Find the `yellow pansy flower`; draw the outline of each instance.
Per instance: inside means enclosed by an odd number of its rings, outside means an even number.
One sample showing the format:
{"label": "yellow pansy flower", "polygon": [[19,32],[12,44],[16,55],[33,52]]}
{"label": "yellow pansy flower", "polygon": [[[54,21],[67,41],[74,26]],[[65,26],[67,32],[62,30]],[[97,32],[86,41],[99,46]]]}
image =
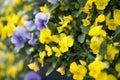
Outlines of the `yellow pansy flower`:
{"label": "yellow pansy flower", "polygon": [[17,64],[17,70],[20,71],[23,69],[24,63],[25,62],[21,61]]}
{"label": "yellow pansy flower", "polygon": [[43,51],[39,53],[39,58],[38,59],[39,63],[41,63],[42,68],[44,65],[44,58],[46,54],[45,51]]}
{"label": "yellow pansy flower", "polygon": [[120,72],[120,63],[117,63],[115,67],[115,70],[119,72]]}
{"label": "yellow pansy flower", "polygon": [[63,53],[68,51],[67,41],[67,38],[65,37],[64,37],[59,41],[60,51]]}
{"label": "yellow pansy flower", "polygon": [[1,21],[0,22],[0,34],[1,36],[1,32],[3,28],[3,25]]}
{"label": "yellow pansy flower", "polygon": [[15,66],[9,66],[7,70],[6,69],[6,73],[7,77],[10,77],[15,78],[17,74],[17,70]]}
{"label": "yellow pansy flower", "polygon": [[114,19],[108,19],[110,20],[106,20],[106,25],[107,25],[109,30],[116,30],[117,26],[117,25],[114,21]]}
{"label": "yellow pansy flower", "polygon": [[96,36],[92,37],[90,45],[91,50],[92,48],[93,54],[98,54],[99,53],[99,49],[102,42],[103,42],[104,38]]}
{"label": "yellow pansy flower", "polygon": [[15,57],[13,53],[6,53],[6,55],[5,56],[8,62],[8,63],[13,64],[15,60]]}
{"label": "yellow pansy flower", "polygon": [[118,75],[116,76],[120,77],[120,63],[117,63],[115,67],[115,69],[118,73]]}
{"label": "yellow pansy flower", "polygon": [[86,70],[85,66],[81,65],[77,65],[76,62],[72,62],[70,65],[70,71],[73,75],[73,78],[76,80],[83,80],[83,79],[87,72],[87,68]]}
{"label": "yellow pansy flower", "polygon": [[64,37],[68,36],[64,33],[61,33],[60,36],[60,40]]}
{"label": "yellow pansy flower", "polygon": [[1,31],[1,39],[6,39],[7,37],[7,27],[4,27]]}
{"label": "yellow pansy flower", "polygon": [[49,9],[47,5],[45,4],[44,6],[40,7],[40,11],[44,13],[48,13],[49,11]]}
{"label": "yellow pansy flower", "polygon": [[107,76],[107,80],[117,80],[117,79],[114,75],[110,74]]}
{"label": "yellow pansy flower", "polygon": [[51,31],[47,28],[45,28],[40,31],[40,35],[39,40],[42,44],[51,42],[51,37],[52,39],[51,35]]}
{"label": "yellow pansy flower", "polygon": [[87,0],[87,1],[83,9],[83,12],[88,14],[90,9],[92,9],[92,5],[94,1],[95,0]]}
{"label": "yellow pansy flower", "polygon": [[47,51],[47,55],[50,56],[52,55],[52,51],[50,47],[47,45],[45,45],[45,50]]}
{"label": "yellow pansy flower", "polygon": [[59,17],[61,21],[60,24],[63,25],[57,28],[58,32],[59,33],[60,33],[65,30],[64,29],[66,26],[67,28],[68,22],[69,24],[72,20],[72,16],[71,15],[67,16],[64,16],[63,19],[60,17]]}
{"label": "yellow pansy flower", "polygon": [[97,22],[101,22],[105,21],[105,15],[103,14],[101,14],[96,18]]}
{"label": "yellow pansy flower", "polygon": [[72,36],[67,36],[67,45],[68,47],[72,47],[74,42],[74,40]]}
{"label": "yellow pansy flower", "polygon": [[16,6],[21,5],[22,4],[22,0],[11,0],[13,1],[13,5]]}
{"label": "yellow pansy flower", "polygon": [[84,26],[86,27],[86,26],[90,25],[90,21],[87,19],[83,19],[82,21]]}
{"label": "yellow pansy flower", "polygon": [[12,24],[8,23],[7,26],[7,36],[10,37],[11,37],[15,29],[16,28],[14,24]]}
{"label": "yellow pansy flower", "polygon": [[92,48],[93,54],[98,54],[99,53],[99,49],[101,44],[101,42],[92,42],[90,45],[91,50]]}
{"label": "yellow pansy flower", "polygon": [[66,36],[68,37],[64,37],[59,41],[60,51],[63,53],[68,51],[69,47],[72,47],[74,41],[72,37],[73,36]]}
{"label": "yellow pansy flower", "polygon": [[5,46],[1,41],[0,43],[0,50],[1,50],[5,51],[7,48],[6,44]]}
{"label": "yellow pansy flower", "polygon": [[1,33],[1,37],[2,39],[6,39],[7,37],[11,37],[15,29],[15,25],[14,24],[10,24],[8,23],[7,25],[2,28]]}
{"label": "yellow pansy flower", "polygon": [[107,80],[107,73],[105,72],[100,72],[98,76],[95,80]]}
{"label": "yellow pansy flower", "polygon": [[120,25],[120,19],[119,21],[120,17],[120,10],[119,9],[115,9],[114,12],[113,16],[115,24]]}
{"label": "yellow pansy flower", "polygon": [[56,43],[60,42],[58,41],[60,40],[58,35],[52,35],[52,41]]}
{"label": "yellow pansy flower", "polygon": [[35,63],[32,63],[28,64],[28,66],[30,69],[35,71],[36,73],[39,69],[40,71],[38,64],[34,62]]}
{"label": "yellow pansy flower", "polygon": [[104,29],[103,31],[102,28],[104,26],[94,26],[96,27],[92,27],[89,31],[88,35],[93,36],[99,36],[106,37],[106,33]]}
{"label": "yellow pansy flower", "polygon": [[94,61],[88,65],[88,69],[90,70],[89,75],[93,77],[93,78],[97,78],[100,73],[103,69],[108,68],[108,64],[105,62],[103,62],[99,60],[96,60]]}
{"label": "yellow pansy flower", "polygon": [[116,47],[111,44],[108,44],[107,47],[107,52],[104,57],[105,59],[110,60],[114,60],[115,56],[115,55],[119,53],[119,51]]}
{"label": "yellow pansy flower", "polygon": [[[106,17],[106,25],[107,25],[109,30],[116,30],[117,26],[118,26],[113,18],[112,20],[111,17],[111,13],[109,12]],[[115,14],[114,13],[114,15],[115,15]]]}
{"label": "yellow pansy flower", "polygon": [[60,73],[62,75],[66,74],[65,73],[65,71],[64,67],[59,67],[56,71]]}
{"label": "yellow pansy flower", "polygon": [[24,5],[24,10],[27,11],[31,11],[32,10],[32,6],[30,5]]}
{"label": "yellow pansy flower", "polygon": [[111,0],[95,0],[95,4],[97,9],[100,10],[104,10],[108,4],[108,2]]}
{"label": "yellow pansy flower", "polygon": [[60,51],[57,47],[52,47],[53,52],[55,52],[55,56],[58,57],[60,57],[62,55]]}
{"label": "yellow pansy flower", "polygon": [[92,28],[91,28],[88,34],[91,36],[95,36],[98,35],[99,31],[102,29],[102,26],[96,26]]}

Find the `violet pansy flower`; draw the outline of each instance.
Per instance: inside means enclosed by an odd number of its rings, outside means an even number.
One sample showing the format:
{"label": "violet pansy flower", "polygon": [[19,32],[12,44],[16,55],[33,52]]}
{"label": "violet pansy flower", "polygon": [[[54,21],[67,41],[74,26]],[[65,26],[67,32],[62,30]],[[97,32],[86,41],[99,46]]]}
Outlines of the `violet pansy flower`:
{"label": "violet pansy flower", "polygon": [[57,4],[58,2],[58,0],[46,0],[52,4]]}
{"label": "violet pansy flower", "polygon": [[50,17],[50,14],[48,13],[42,13],[40,12],[36,14],[35,19],[35,23],[37,27],[37,28],[39,31],[42,30],[42,29],[47,27],[47,24]]}
{"label": "violet pansy flower", "polygon": [[27,30],[29,31],[33,31],[36,27],[33,21],[31,20],[29,21],[25,21],[24,24]]}
{"label": "violet pansy flower", "polygon": [[13,33],[11,40],[12,43],[15,44],[16,48],[18,48],[19,49],[24,47],[24,43],[27,42],[29,43],[27,44],[34,46],[36,44],[37,40],[38,39],[34,39],[32,34],[27,32],[26,32],[25,28],[21,27],[17,27],[15,31]]}
{"label": "violet pansy flower", "polygon": [[33,38],[33,34],[31,34],[31,36],[28,42],[28,44],[33,46],[36,45],[37,41],[38,40]]}
{"label": "violet pansy flower", "polygon": [[42,80],[41,77],[42,76],[40,76],[36,73],[32,71],[29,72],[25,75],[24,80]]}
{"label": "violet pansy flower", "polygon": [[26,38],[26,32],[24,28],[22,27],[17,27],[12,36],[11,41],[12,43],[16,45],[16,48],[23,48],[24,46],[24,41],[25,43],[27,39]]}

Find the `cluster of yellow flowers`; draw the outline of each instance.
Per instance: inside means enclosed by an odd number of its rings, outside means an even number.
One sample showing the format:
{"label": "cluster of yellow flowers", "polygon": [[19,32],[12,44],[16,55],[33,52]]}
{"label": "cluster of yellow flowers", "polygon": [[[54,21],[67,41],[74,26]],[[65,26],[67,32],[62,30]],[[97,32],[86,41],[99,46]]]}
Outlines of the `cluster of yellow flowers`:
{"label": "cluster of yellow flowers", "polygon": [[[72,18],[70,17],[72,16],[65,16],[61,23],[59,23],[63,25],[60,27],[58,27],[58,32],[61,34],[57,35],[52,35],[52,33],[50,29],[46,28],[45,28],[40,31],[40,35],[39,39],[40,43],[45,44],[45,51],[41,51],[39,54],[38,62],[41,63],[42,68],[44,65],[44,57],[50,57],[54,55],[56,55],[54,56],[58,58],[63,55],[64,55],[64,53],[68,51],[71,46],[72,48],[73,42],[74,44],[74,40],[72,36],[73,35],[67,35],[67,34],[62,32],[64,29],[68,24]],[[34,71],[38,71],[39,69],[38,64],[36,63],[32,63],[28,65],[30,69],[34,69]],[[58,70],[60,73],[62,69],[62,72],[61,74],[65,73],[63,71],[64,71],[63,68],[58,68],[57,72]],[[51,43],[54,42],[55,44],[55,46],[50,46],[49,43]],[[56,54],[53,54],[54,53]]]}
{"label": "cluster of yellow flowers", "polygon": [[[15,31],[16,26],[23,26],[23,22],[25,21],[25,18],[21,12],[18,12],[16,13],[13,7],[15,6],[15,4],[11,5],[10,4],[6,2],[5,4],[4,2],[4,6],[2,7],[5,7],[1,10],[0,14],[5,16],[1,16],[0,17],[0,35],[2,39],[4,39],[8,38],[12,36],[14,29]],[[13,1],[14,2],[17,0]],[[5,15],[4,14],[5,12]]]}
{"label": "cluster of yellow flowers", "polygon": [[[23,44],[24,46],[18,50],[23,49],[23,53],[29,49],[28,54],[32,56],[31,61],[28,62],[28,67],[36,72],[40,70],[40,67],[44,67],[47,62],[52,64],[52,70],[56,69],[61,75],[65,75],[67,73],[71,73],[73,77],[73,79],[78,80],[86,80],[90,78],[90,79],[101,80],[111,80],[109,79],[115,80],[120,79],[120,61],[118,58],[120,57],[119,52],[120,54],[120,41],[117,40],[117,38],[120,38],[119,33],[120,35],[120,10],[117,3],[120,0],[77,0],[72,3],[69,4],[69,0],[56,0],[57,2],[53,4],[49,3],[52,1],[42,0],[38,0],[42,3],[35,3],[38,2],[36,0],[34,4],[30,4],[35,1],[30,0],[27,3],[27,0],[10,0],[12,4],[9,4],[9,0],[7,0],[2,7],[5,7],[1,10],[0,15],[0,37],[1,37],[0,41],[4,41],[4,40],[8,38],[10,39],[17,26],[20,26],[25,27],[26,30],[24,36],[20,35],[20,40]],[[0,43],[0,55],[1,53],[0,60],[0,79],[7,77],[15,78],[17,74],[17,72],[21,71],[23,67],[23,61],[22,61],[15,63],[15,55],[11,52],[6,51],[7,47],[1,42]],[[18,6],[22,5],[21,6],[23,8],[17,11]],[[34,29],[32,30],[28,30],[27,27],[31,28],[34,27]],[[40,16],[35,16],[38,14],[40,9]],[[28,44],[26,44],[26,43],[26,42],[30,43],[31,41],[32,45]],[[38,27],[43,28],[40,30],[38,30]],[[47,20],[42,19],[40,18],[47,18]],[[19,37],[15,35],[15,39]],[[16,40],[16,44],[20,42]],[[12,48],[15,45],[11,45]],[[113,71],[109,72],[109,71],[113,69]],[[2,3],[1,0],[0,0],[0,4]],[[50,14],[46,16],[45,17],[46,14]],[[38,25],[36,24],[40,24],[40,26]],[[32,8],[35,7],[36,9]],[[27,26],[25,24],[26,22]],[[12,39],[14,39],[13,36]],[[23,38],[23,42],[22,39],[21,38]],[[24,39],[25,36],[25,41]],[[40,64],[41,66],[38,65]]]}
{"label": "cluster of yellow flowers", "polygon": [[0,41],[0,55],[1,53],[0,60],[0,80],[6,77],[7,78],[13,78],[13,79],[17,77],[15,76],[19,73],[18,72],[22,71],[24,64],[24,62],[22,61],[18,61],[20,62],[15,63],[15,59],[16,59],[14,54],[12,53],[14,52],[6,52],[7,47],[2,43]]}
{"label": "cluster of yellow flowers", "polygon": [[[70,68],[69,69],[72,74],[73,74],[73,78],[76,80],[83,80],[87,73],[88,71],[89,76],[90,76],[96,80],[107,80],[111,79],[113,80],[117,80],[117,77],[119,77],[120,76],[120,72],[119,68],[120,64],[116,64],[115,69],[118,73],[118,76],[116,77],[116,76],[112,74],[109,74],[103,70],[108,69],[110,64],[108,62],[109,60],[112,64],[112,62],[115,58],[116,54],[120,53],[119,52],[119,51],[116,47],[116,43],[112,44],[113,43],[107,43],[106,46],[106,51],[105,55],[100,56],[100,48],[104,41],[108,39],[109,40],[111,40],[111,37],[110,37],[105,29],[115,31],[116,29],[120,24],[119,17],[120,19],[120,10],[118,9],[113,10],[113,14],[110,11],[108,14],[104,14],[104,12],[101,12],[105,10],[110,1],[111,0],[87,0],[87,1],[84,7],[83,8],[83,12],[88,15],[87,16],[85,19],[82,19],[83,25],[85,27],[89,27],[90,25],[90,29],[88,33],[88,34],[90,37],[90,44],[89,48],[90,48],[92,52],[95,56],[96,57],[94,61],[88,64],[87,65],[85,61],[80,61],[80,64],[74,61],[70,64]],[[58,34],[59,35],[53,35],[53,34],[50,29],[46,28],[42,29],[40,32],[39,42],[43,44],[44,44],[45,48],[44,51],[40,51],[39,55],[38,62],[41,63],[42,67],[44,66],[45,57],[50,57],[54,55],[55,56],[58,58],[63,55],[65,55],[62,53],[68,52],[69,48],[73,46],[74,42],[73,36],[65,34],[71,30],[71,25],[70,27],[69,23],[74,20],[70,14],[69,16],[59,17],[60,21],[62,21],[58,23],[62,26],[58,27],[57,26]],[[90,11],[93,7],[93,3],[94,5],[98,11],[101,11],[97,16],[93,22],[92,21],[92,16],[95,16]],[[39,69],[38,64],[35,62],[28,65],[28,66],[35,71],[38,71]],[[50,11],[47,6],[47,5],[42,6],[44,7],[40,7],[40,10],[45,13],[50,12]],[[65,68],[66,67],[62,66],[57,69],[58,72],[60,72],[62,76],[63,75],[65,74]],[[61,11],[65,11],[64,10],[64,5],[61,5],[60,8]],[[50,43],[53,42],[55,43],[55,46],[51,46]],[[113,17],[113,18],[110,17],[113,15]],[[66,33],[63,33],[63,32],[67,32]],[[61,9],[62,7],[62,10]],[[53,54],[54,53],[56,54]]]}

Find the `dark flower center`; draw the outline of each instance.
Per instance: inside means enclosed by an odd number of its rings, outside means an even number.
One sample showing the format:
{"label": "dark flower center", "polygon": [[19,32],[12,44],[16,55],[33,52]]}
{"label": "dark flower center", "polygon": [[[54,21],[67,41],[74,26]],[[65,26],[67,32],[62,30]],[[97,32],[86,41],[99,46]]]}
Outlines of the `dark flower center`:
{"label": "dark flower center", "polygon": [[24,40],[23,39],[20,35],[18,38],[18,39],[20,42]]}
{"label": "dark flower center", "polygon": [[41,26],[43,26],[44,28],[46,21],[44,20],[40,20]]}

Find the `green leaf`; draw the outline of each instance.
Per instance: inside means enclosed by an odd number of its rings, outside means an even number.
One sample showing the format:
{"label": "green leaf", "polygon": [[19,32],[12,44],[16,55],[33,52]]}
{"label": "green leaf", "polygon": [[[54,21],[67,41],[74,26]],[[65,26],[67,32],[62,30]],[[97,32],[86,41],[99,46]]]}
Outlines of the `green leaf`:
{"label": "green leaf", "polygon": [[82,7],[83,6],[84,6],[87,0],[78,0],[78,1]]}
{"label": "green leaf", "polygon": [[100,46],[99,53],[101,55],[102,55],[106,54],[107,50],[107,42],[105,41],[104,40]]}
{"label": "green leaf", "polygon": [[113,39],[114,41],[118,41],[119,43],[120,39],[119,41],[120,37],[120,27],[117,27],[115,31],[115,35]]}
{"label": "green leaf", "polygon": [[47,77],[54,69],[54,67],[52,66],[50,66],[47,71],[46,74]]}
{"label": "green leaf", "polygon": [[88,27],[86,27],[82,25],[80,27],[83,33],[86,34],[89,32],[90,28]]}
{"label": "green leaf", "polygon": [[60,4],[55,4],[51,9],[50,11],[54,11],[59,5]]}
{"label": "green leaf", "polygon": [[115,32],[115,36],[117,36],[120,32],[120,27],[117,27],[116,31]]}
{"label": "green leaf", "polygon": [[53,63],[52,66],[49,67],[46,73],[46,77],[47,76],[52,72],[53,72],[53,71],[55,68],[57,64],[57,61]]}
{"label": "green leaf", "polygon": [[50,31],[51,29],[53,33],[54,32],[56,27],[54,26],[56,25],[52,22],[48,22],[48,26],[50,29]]}
{"label": "green leaf", "polygon": [[78,42],[83,43],[85,39],[86,34],[82,34],[78,36]]}

